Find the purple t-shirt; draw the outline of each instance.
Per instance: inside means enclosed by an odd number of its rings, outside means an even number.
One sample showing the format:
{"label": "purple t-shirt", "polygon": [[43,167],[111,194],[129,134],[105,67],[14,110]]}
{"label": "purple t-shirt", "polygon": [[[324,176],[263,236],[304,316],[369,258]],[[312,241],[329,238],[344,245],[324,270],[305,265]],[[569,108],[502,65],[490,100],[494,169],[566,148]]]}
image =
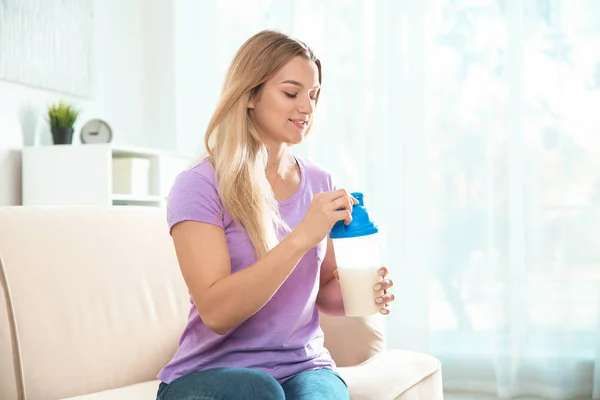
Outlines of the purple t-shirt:
{"label": "purple t-shirt", "polygon": [[[335,368],[335,364],[323,343],[323,333],[319,325],[319,317],[315,302],[319,288],[320,267],[326,252],[326,239],[317,246],[309,250],[302,258],[294,270],[268,303],[247,320],[224,335],[215,334],[204,325],[195,308],[192,297],[187,326],[180,337],[178,350],[172,359],[158,374],[158,380],[168,383],[188,373],[217,367],[235,367],[252,368],[266,372],[281,382],[303,371],[319,368]],[[184,171],[176,179],[169,195],[167,210],[169,230],[180,221],[191,220],[214,224],[224,229],[230,254],[232,273],[236,273],[256,262],[256,257],[247,233],[233,221],[231,215],[225,211],[217,192],[215,172],[210,162],[205,159],[192,168]],[[333,186],[330,174],[313,164],[296,156],[301,174],[301,182],[298,190],[292,197],[279,203],[280,215],[293,230],[303,218],[315,194],[332,190]]]}

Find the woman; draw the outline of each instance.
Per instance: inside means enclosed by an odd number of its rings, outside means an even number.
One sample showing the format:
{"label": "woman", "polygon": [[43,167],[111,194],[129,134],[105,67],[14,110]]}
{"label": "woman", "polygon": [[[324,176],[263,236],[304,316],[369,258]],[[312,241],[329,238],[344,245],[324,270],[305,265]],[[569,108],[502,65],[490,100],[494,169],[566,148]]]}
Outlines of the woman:
{"label": "woman", "polygon": [[[334,370],[335,365],[323,343],[323,334],[319,327],[318,311],[341,316],[344,312],[339,284],[335,276],[336,264],[329,233],[334,223],[340,220],[350,223],[354,199],[343,190],[335,190],[330,175],[315,165],[292,155],[288,148],[301,142],[309,129],[321,86],[321,63],[305,44],[277,32],[263,31],[250,38],[237,52],[226,77],[221,100],[207,128],[205,142],[209,156],[178,176],[169,195],[168,222],[182,273],[189,290],[193,305],[176,354],[160,373],[159,400],[194,399],[245,400],[296,399],[349,399],[346,384]],[[393,295],[387,293],[376,301],[387,315]],[[393,282],[383,279],[383,288],[388,289]],[[388,273],[383,267],[380,276]]]}

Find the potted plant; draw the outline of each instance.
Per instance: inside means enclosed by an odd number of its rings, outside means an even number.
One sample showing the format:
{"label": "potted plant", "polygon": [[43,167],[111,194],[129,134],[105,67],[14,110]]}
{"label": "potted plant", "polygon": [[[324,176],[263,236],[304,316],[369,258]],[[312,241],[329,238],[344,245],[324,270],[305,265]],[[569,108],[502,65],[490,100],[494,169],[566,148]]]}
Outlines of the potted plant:
{"label": "potted plant", "polygon": [[74,130],[73,126],[79,114],[79,111],[62,101],[60,101],[56,104],[53,104],[48,107],[48,115],[51,132],[54,144],[71,144]]}

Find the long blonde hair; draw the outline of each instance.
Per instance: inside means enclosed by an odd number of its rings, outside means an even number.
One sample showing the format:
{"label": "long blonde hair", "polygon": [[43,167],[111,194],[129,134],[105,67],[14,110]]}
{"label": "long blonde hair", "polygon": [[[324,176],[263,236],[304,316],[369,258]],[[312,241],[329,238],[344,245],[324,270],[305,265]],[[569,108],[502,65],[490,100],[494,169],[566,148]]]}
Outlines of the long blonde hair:
{"label": "long blonde hair", "polygon": [[235,54],[226,76],[220,101],[209,122],[205,136],[205,146],[216,173],[219,194],[225,208],[246,231],[258,257],[264,256],[277,242],[277,230],[284,225],[279,214],[278,205],[266,176],[267,151],[249,115],[248,104],[251,98],[259,93],[264,83],[286,64],[298,55],[316,63],[321,83],[321,64],[310,48],[303,43],[287,35],[274,31],[266,30],[258,33],[247,40]]}

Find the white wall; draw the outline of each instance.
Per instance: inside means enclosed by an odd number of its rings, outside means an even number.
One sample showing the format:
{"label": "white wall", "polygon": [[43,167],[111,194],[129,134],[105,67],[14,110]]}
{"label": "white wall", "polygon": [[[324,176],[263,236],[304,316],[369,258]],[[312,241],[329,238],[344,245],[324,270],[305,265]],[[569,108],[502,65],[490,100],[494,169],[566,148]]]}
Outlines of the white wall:
{"label": "white wall", "polygon": [[176,152],[186,156],[199,156],[204,150],[204,136],[206,127],[219,99],[222,85],[229,65],[238,48],[252,35],[263,29],[269,28],[289,32],[292,26],[291,10],[292,3],[285,1],[270,2],[221,0],[174,0],[174,23],[176,121],[177,125]]}
{"label": "white wall", "polygon": [[216,74],[218,63],[213,54],[202,50],[207,48],[207,43],[216,41],[218,33],[216,26],[218,22],[214,15],[216,14],[214,1],[178,0],[175,4],[174,14],[175,26],[174,42],[175,54],[176,119],[177,127],[176,151],[187,156],[198,157],[203,149],[203,141],[204,131],[209,120],[212,110],[216,105],[220,89],[221,83]]}
{"label": "white wall", "polygon": [[51,137],[44,119],[46,104],[61,99],[68,100],[83,111],[75,126],[75,143],[79,142],[78,134],[81,126],[89,119],[98,117],[104,119],[113,127],[114,143],[148,147],[157,147],[172,150],[176,148],[175,120],[174,67],[172,44],[173,40],[173,8],[171,0],[103,0],[94,2],[94,64],[95,96],[89,99],[77,98],[64,94],[8,82],[0,81],[0,206],[20,204],[20,160],[19,149],[24,145],[32,145],[38,136],[40,143],[51,143]]}
{"label": "white wall", "polygon": [[175,116],[176,103],[175,94],[175,87],[174,12],[174,3],[180,0],[143,0],[143,15],[140,41],[143,49],[142,62],[142,72],[143,118],[140,142],[146,146],[170,150],[175,150],[176,144],[176,132],[177,126]]}

